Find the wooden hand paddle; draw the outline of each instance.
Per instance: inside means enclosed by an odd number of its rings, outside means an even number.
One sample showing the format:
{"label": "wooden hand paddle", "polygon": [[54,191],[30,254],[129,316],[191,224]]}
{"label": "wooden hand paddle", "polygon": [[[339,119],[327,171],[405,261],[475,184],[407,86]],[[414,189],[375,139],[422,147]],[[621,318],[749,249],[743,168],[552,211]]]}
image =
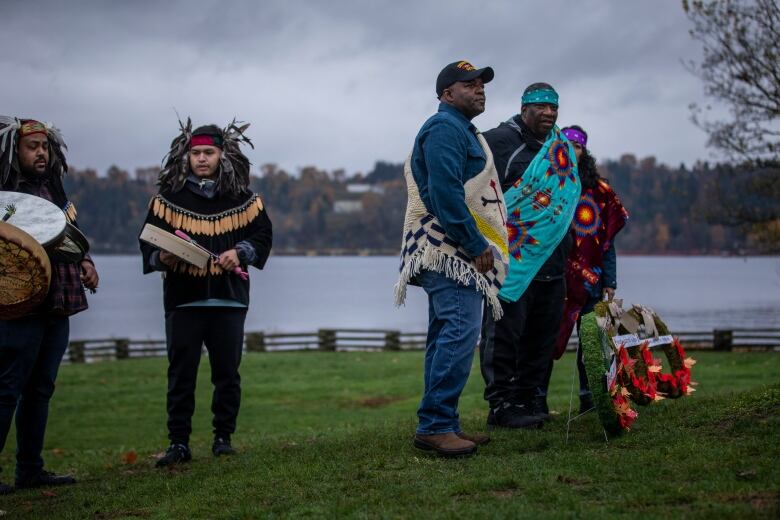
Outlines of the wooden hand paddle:
{"label": "wooden hand paddle", "polygon": [[[218,261],[219,257],[220,256],[202,246],[189,236],[181,230],[176,230],[175,235],[184,240],[185,240],[199,248],[210,255],[214,259]],[[232,271],[236,274],[243,280],[247,280],[249,276],[247,272],[243,271],[240,266],[236,266]]]}

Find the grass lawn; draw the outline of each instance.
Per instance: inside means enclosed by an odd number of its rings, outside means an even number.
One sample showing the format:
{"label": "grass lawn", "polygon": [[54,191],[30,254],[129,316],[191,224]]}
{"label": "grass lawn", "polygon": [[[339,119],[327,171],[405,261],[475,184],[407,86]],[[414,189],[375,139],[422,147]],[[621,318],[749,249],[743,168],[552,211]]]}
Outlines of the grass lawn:
{"label": "grass lawn", "polygon": [[[147,359],[62,367],[51,411],[44,457],[50,470],[75,473],[80,484],[47,490],[24,490],[0,499],[0,517],[48,519],[350,517],[391,518],[778,518],[780,507],[780,356],[772,353],[695,353],[694,380],[700,383],[695,395],[642,408],[631,432],[606,444],[594,413],[574,422],[567,444],[565,421],[574,360],[570,354],[556,365],[551,391],[550,406],[561,413],[541,431],[493,431],[493,440],[471,459],[439,460],[411,447],[421,386],[422,353],[309,353],[246,354],[242,365],[243,401],[234,443],[240,454],[219,460],[211,457],[210,386],[207,362],[202,363],[192,443],[195,461],[172,470],[155,470],[154,457],[165,448],[165,360]],[[482,383],[476,363],[460,405],[464,430],[484,430],[486,407],[481,397]],[[3,481],[12,480],[14,438],[12,433],[0,458]]]}

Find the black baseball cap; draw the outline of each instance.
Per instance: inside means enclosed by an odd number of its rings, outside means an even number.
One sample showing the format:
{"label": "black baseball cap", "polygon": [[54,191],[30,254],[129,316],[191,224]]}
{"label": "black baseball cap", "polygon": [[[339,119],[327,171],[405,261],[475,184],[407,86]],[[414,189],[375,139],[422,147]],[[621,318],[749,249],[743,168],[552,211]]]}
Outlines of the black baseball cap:
{"label": "black baseball cap", "polygon": [[463,60],[449,64],[442,69],[437,78],[436,85],[437,98],[442,96],[444,90],[454,83],[460,81],[470,81],[476,78],[481,77],[484,83],[490,82],[494,77],[494,70],[490,67],[486,67],[478,69],[467,61]]}

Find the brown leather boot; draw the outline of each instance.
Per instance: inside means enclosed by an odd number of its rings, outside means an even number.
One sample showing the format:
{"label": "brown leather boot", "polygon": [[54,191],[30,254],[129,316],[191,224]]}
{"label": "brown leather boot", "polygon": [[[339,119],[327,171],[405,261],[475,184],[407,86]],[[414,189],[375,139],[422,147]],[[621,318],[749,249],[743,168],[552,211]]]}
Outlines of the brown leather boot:
{"label": "brown leather boot", "polygon": [[479,446],[488,444],[490,441],[490,437],[486,434],[478,432],[471,434],[462,431],[457,433],[457,436],[463,439],[468,440],[474,443]]}
{"label": "brown leather boot", "polygon": [[477,448],[476,444],[469,440],[463,439],[453,432],[448,433],[428,435],[417,434],[414,438],[414,446],[419,449],[429,451],[434,451],[439,455],[445,457],[458,457],[469,456],[476,452]]}

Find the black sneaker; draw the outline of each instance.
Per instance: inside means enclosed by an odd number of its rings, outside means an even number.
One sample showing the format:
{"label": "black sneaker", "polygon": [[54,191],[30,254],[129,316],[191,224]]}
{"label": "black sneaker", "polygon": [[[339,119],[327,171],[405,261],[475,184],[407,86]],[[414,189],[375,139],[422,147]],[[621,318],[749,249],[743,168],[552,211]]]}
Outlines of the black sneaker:
{"label": "black sneaker", "polygon": [[221,437],[215,437],[212,447],[212,453],[217,457],[225,455],[233,455],[237,452],[232,448],[229,438]]}
{"label": "black sneaker", "polygon": [[580,395],[580,409],[578,413],[583,414],[595,408],[595,404],[591,393],[587,393],[589,394]]}
{"label": "black sneaker", "polygon": [[58,475],[44,470],[33,476],[15,480],[15,485],[17,489],[33,488],[54,486],[74,484],[76,483],[76,479],[70,475]]}
{"label": "black sneaker", "polygon": [[187,445],[181,444],[172,444],[166,451],[165,455],[156,462],[155,466],[159,468],[187,462],[191,461],[192,455],[190,450]]}
{"label": "black sneaker", "polygon": [[0,495],[7,495],[13,493],[14,489],[14,488],[8,485],[1,482],[0,483]]}
{"label": "black sneaker", "polygon": [[533,414],[538,417],[544,421],[548,421],[551,419],[551,415],[550,415],[546,397],[545,395],[536,395],[533,401]]}
{"label": "black sneaker", "polygon": [[530,407],[520,404],[504,403],[492,411],[493,413],[493,426],[516,429],[521,428],[539,428],[543,425],[543,420],[534,414]]}

